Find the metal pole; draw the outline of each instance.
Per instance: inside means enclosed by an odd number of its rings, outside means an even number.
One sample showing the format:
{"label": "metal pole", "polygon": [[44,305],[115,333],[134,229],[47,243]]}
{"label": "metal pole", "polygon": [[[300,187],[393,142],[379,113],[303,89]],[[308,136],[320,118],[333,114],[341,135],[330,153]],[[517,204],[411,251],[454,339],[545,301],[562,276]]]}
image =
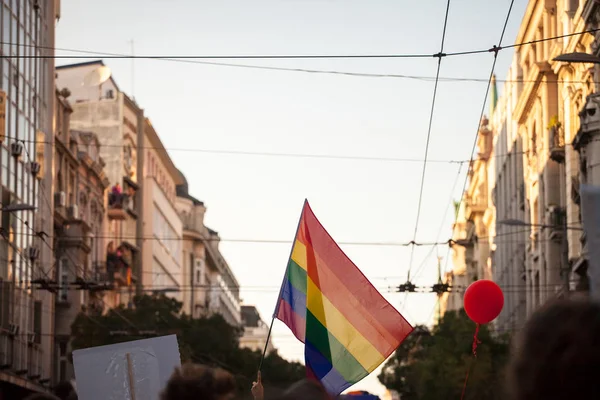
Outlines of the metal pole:
{"label": "metal pole", "polygon": [[262,368],[263,362],[266,355],[267,350],[271,335],[273,325],[278,313],[280,304],[281,296],[283,290],[283,286],[287,277],[289,262],[292,256],[295,245],[296,240],[299,232],[306,207],[308,203],[307,199],[305,199],[303,206],[301,215],[298,221],[297,228],[294,237],[294,242],[291,247],[288,259],[287,259],[285,271],[273,314],[263,352],[260,360],[258,369],[258,373],[260,373]]}

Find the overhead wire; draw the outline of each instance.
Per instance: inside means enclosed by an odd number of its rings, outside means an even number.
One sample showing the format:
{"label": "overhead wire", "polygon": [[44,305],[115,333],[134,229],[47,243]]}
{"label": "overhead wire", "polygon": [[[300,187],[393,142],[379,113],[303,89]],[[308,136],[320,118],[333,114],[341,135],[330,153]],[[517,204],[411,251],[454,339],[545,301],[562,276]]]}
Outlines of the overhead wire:
{"label": "overhead wire", "polygon": [[[195,60],[259,59],[271,60],[292,59],[428,59],[439,57],[439,53],[430,54],[426,53],[366,54],[319,54],[261,55],[242,55],[238,54],[222,55],[140,55],[109,53],[66,48],[37,46],[39,49],[67,51],[101,56],[106,59],[139,59],[158,60],[162,59],[178,61]],[[555,40],[586,34],[592,34],[598,32],[600,28],[595,28],[577,32],[512,44],[504,46],[500,43],[490,48],[448,52],[441,54],[446,57],[496,53],[504,49],[515,48],[538,43]],[[14,55],[6,54],[4,58],[43,58],[66,59],[89,59],[93,57],[83,55]],[[0,42],[6,44],[30,47],[34,45],[17,44],[10,42]],[[231,66],[253,67],[257,66],[235,65]]]}
{"label": "overhead wire", "polygon": [[[421,163],[425,160],[420,158],[385,157],[340,155],[297,153],[249,151],[228,150],[216,149],[188,148],[182,148],[146,146],[140,146],[139,149],[147,150],[159,150],[179,152],[192,152],[227,155],[257,156],[299,158],[331,159],[346,160],[371,161],[396,162],[417,162]],[[428,159],[427,163],[462,164],[468,163],[472,160],[464,159]],[[24,143],[41,143],[48,144],[55,147],[57,143],[48,141],[40,141],[29,139],[23,139],[11,136],[5,136],[5,139],[10,139]],[[532,150],[493,155],[492,157],[504,157],[516,155],[520,155],[532,153]],[[101,144],[100,148],[121,148],[121,145],[111,144]]]}
{"label": "overhead wire", "polygon": [[[492,69],[492,74],[495,67],[498,51],[504,48],[511,48],[527,44],[556,39],[570,36],[579,35],[583,33],[592,33],[599,30],[592,30],[549,38],[537,40],[525,43],[517,44],[501,47],[502,40],[511,11],[514,0],[513,0],[510,7],[498,47],[494,50],[494,63]],[[333,57],[334,58],[384,58],[391,57],[386,55],[366,55],[364,56],[239,56],[242,58],[311,58]],[[443,56],[466,54],[475,54],[483,51],[473,51],[471,52],[449,53]],[[491,76],[489,81],[488,79],[488,86],[482,109],[483,110],[485,106],[485,102],[489,93],[489,91]],[[216,58],[230,58],[232,57],[214,56]],[[408,243],[410,245],[416,245],[414,240]],[[404,57],[401,55],[394,55],[393,58]],[[473,150],[475,149],[478,133],[477,133]],[[439,82],[439,72],[435,83]],[[144,56],[139,56],[135,58],[147,58]],[[194,56],[191,58],[207,58]],[[158,59],[165,59],[167,58],[161,57]],[[472,155],[470,161],[472,161],[473,157]],[[411,55],[405,55],[404,56],[408,57]],[[431,57],[431,55],[427,55],[427,57]],[[425,158],[424,163],[427,162]],[[425,55],[419,55],[420,57]],[[290,241],[286,241],[287,244]],[[490,50],[485,51],[489,52]]]}
{"label": "overhead wire", "polygon": [[[71,269],[74,273],[76,277],[78,274],[78,270],[82,272],[81,276],[85,283],[87,279],[86,274],[86,270],[81,267],[73,258],[72,253],[67,251],[63,253],[69,260],[71,265]],[[24,224],[47,246],[53,255],[56,253],[54,247],[47,242],[44,236],[37,232],[28,224]],[[124,316],[117,310],[113,308],[114,313],[125,322],[135,329],[137,328],[131,321]],[[46,195],[43,185],[39,185],[41,193],[39,194],[48,202]],[[110,308],[102,296],[98,296],[97,299],[106,307]],[[84,313],[85,316],[96,324],[102,325],[99,321],[94,320],[91,316],[86,313]],[[26,153],[27,156],[30,162],[34,161],[31,157],[30,153],[26,150]],[[26,149],[25,145],[24,148]]]}
{"label": "overhead wire", "polygon": [[[470,162],[469,163],[469,169],[471,166],[473,161],[479,135],[480,125],[485,113],[485,108],[496,66],[498,57],[498,51],[496,51],[493,56],[493,60],[485,93],[478,121],[477,122],[477,127],[475,136],[471,150]],[[500,36],[497,47],[502,49],[502,43],[514,4],[514,0],[511,0],[509,7]],[[469,179],[469,174],[467,172],[461,192],[461,196],[459,202],[459,208],[464,200],[464,195]],[[458,212],[454,220],[456,221],[458,217]],[[511,47],[516,47],[514,46],[506,46],[506,48]],[[570,35],[566,35],[562,37],[572,36]],[[536,43],[539,41],[533,41],[532,43]]]}
{"label": "overhead wire", "polygon": [[[422,170],[420,181],[420,186],[419,190],[417,207],[415,224],[412,242],[416,241],[420,219],[422,205],[423,195],[428,157],[435,107],[442,59],[444,52],[444,47],[447,29],[447,26],[451,0],[447,0],[441,39],[440,50],[438,54],[438,59],[436,71],[436,76],[433,91],[430,109],[426,140]],[[407,282],[410,282],[410,274],[412,267],[415,246],[413,245],[410,252],[410,258],[407,275]]]}
{"label": "overhead wire", "polygon": [[[458,169],[456,176],[451,189],[449,204],[446,206],[438,231],[436,238],[436,242],[439,242],[439,238],[441,235],[446,225],[446,221],[449,210],[454,208],[454,195],[461,175],[462,169],[463,164],[461,164]],[[423,270],[426,263],[430,258],[437,246],[431,248],[428,254],[425,259],[418,268],[414,275],[414,281],[418,278],[420,274]],[[450,245],[447,250],[450,251]]]}

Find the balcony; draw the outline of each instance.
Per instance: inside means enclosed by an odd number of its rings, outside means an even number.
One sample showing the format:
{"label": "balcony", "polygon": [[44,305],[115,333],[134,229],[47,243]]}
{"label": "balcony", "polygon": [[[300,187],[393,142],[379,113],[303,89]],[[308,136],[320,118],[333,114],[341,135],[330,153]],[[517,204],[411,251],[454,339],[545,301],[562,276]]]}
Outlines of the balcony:
{"label": "balcony", "polygon": [[108,218],[114,220],[123,220],[127,219],[128,213],[132,218],[137,218],[134,197],[135,199],[135,195],[131,195],[122,193],[110,192],[108,195]]}
{"label": "balcony", "polygon": [[558,163],[563,163],[565,160],[565,146],[564,133],[559,124],[558,126],[554,126],[549,129],[549,141],[550,139],[549,148],[549,158]]}
{"label": "balcony", "polygon": [[108,280],[108,282],[121,286],[129,286],[136,281],[136,279],[132,272],[134,257],[132,251],[124,246],[120,246],[116,252],[107,254],[107,261],[104,275]]}
{"label": "balcony", "polygon": [[480,198],[475,198],[477,199],[469,199],[465,201],[467,208],[473,213],[483,213],[487,210],[488,206],[486,201],[484,199]]}
{"label": "balcony", "polygon": [[571,179],[571,199],[575,204],[580,205],[580,190],[579,192],[580,186],[580,181],[579,176],[572,176]]}
{"label": "balcony", "polygon": [[550,231],[550,239],[556,241],[561,241],[564,234],[565,234],[566,220],[566,211],[564,207],[552,207],[549,213],[549,220],[547,224],[551,226]]}
{"label": "balcony", "polygon": [[12,367],[13,363],[13,349],[14,337],[6,330],[2,330],[0,333],[0,370],[8,369]]}
{"label": "balcony", "polygon": [[114,290],[113,279],[108,273],[106,263],[97,262],[93,264],[92,282],[87,282],[86,287],[90,292],[99,292],[107,290]]}
{"label": "balcony", "polygon": [[28,359],[27,370],[28,378],[32,380],[40,379],[43,373],[42,366],[42,359],[43,355],[42,351],[40,347],[41,339],[41,335],[38,333],[29,333],[27,338],[28,342]]}

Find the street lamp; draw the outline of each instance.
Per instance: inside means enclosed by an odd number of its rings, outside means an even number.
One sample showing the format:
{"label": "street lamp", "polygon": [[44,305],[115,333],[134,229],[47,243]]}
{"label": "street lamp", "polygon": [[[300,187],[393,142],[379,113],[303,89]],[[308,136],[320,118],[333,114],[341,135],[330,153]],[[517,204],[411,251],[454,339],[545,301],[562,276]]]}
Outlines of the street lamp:
{"label": "street lamp", "polygon": [[549,228],[567,230],[583,231],[583,228],[579,227],[565,226],[556,225],[536,224],[532,224],[525,222],[521,220],[513,219],[508,219],[504,220],[497,221],[497,225],[513,226],[514,227],[518,226],[523,227],[530,227]]}
{"label": "street lamp", "polygon": [[591,54],[579,52],[572,53],[568,53],[560,55],[554,58],[553,61],[567,62],[572,63],[585,63],[600,64],[600,57]]}
{"label": "street lamp", "polygon": [[7,212],[28,211],[32,211],[36,209],[36,207],[32,205],[21,203],[16,203],[5,206],[0,211]]}

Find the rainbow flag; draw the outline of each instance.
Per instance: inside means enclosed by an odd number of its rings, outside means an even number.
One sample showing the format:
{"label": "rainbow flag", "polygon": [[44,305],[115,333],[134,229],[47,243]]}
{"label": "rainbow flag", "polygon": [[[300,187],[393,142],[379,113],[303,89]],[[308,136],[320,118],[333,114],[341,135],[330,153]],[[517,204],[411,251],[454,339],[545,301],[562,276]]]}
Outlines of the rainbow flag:
{"label": "rainbow flag", "polygon": [[305,344],[305,362],[308,377],[319,380],[331,395],[336,396],[368,375],[390,356],[405,338],[412,332],[413,328],[393,306],[389,304],[345,254],[318,221],[307,202],[305,202],[301,218],[274,316],[288,326],[296,337]]}

